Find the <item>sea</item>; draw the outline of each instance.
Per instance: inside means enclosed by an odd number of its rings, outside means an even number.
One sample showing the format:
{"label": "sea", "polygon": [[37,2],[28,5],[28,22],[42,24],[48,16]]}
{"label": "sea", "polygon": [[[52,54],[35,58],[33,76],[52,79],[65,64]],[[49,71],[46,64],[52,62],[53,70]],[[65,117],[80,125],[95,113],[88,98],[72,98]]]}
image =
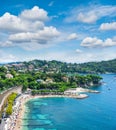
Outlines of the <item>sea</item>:
{"label": "sea", "polygon": [[103,78],[103,83],[101,86],[97,86],[92,89],[97,90],[101,92],[99,94],[91,93],[86,93],[90,96],[89,97],[84,99],[78,99],[57,97],[51,98],[40,98],[29,100],[25,105],[25,113],[23,118],[22,129],[23,130],[116,130],[116,74],[105,74],[101,75]]}

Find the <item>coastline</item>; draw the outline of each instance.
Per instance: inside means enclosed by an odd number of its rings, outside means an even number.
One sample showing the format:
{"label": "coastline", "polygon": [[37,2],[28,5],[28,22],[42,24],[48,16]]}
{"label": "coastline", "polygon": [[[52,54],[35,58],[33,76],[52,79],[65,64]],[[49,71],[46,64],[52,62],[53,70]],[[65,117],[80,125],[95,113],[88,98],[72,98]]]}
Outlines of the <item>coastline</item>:
{"label": "coastline", "polygon": [[[41,98],[49,98],[53,97],[51,98],[58,97],[60,98],[61,97],[76,98],[73,96],[59,95],[41,95],[35,96],[27,95],[27,97],[22,99],[21,102],[19,114],[15,123],[16,123],[16,124],[13,130],[22,130],[22,126],[23,120],[22,119],[24,115],[25,109],[25,103],[32,99]],[[78,97],[78,99],[82,99],[88,97],[86,94],[82,94],[82,95]]]}
{"label": "coastline", "polygon": [[47,98],[54,97],[52,98],[57,97],[65,97],[69,98],[82,99],[87,98],[88,96],[87,94],[83,94],[83,92],[91,92],[97,93],[99,91],[95,91],[91,90],[91,91],[89,89],[77,88],[74,90],[75,89],[66,91],[70,93],[68,93],[63,95],[38,95],[34,96],[27,94],[23,94],[19,97],[18,97],[16,101],[16,105],[13,107],[15,108],[13,114],[11,115],[9,120],[7,120],[7,127],[5,127],[6,129],[4,130],[22,130],[23,116],[24,116],[25,108],[25,103],[30,100],[32,99],[39,98]]}

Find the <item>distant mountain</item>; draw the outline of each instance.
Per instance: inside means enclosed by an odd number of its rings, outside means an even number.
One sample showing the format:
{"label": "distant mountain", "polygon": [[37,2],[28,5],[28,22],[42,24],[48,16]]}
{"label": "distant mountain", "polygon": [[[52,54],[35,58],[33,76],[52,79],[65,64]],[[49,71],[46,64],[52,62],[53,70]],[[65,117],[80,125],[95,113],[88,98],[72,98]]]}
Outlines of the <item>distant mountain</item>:
{"label": "distant mountain", "polygon": [[34,60],[27,62],[18,62],[10,63],[4,66],[7,66],[11,68],[12,67],[16,69],[14,70],[34,71],[51,72],[51,73],[54,72],[62,72],[66,73],[70,72],[87,73],[116,73],[116,59],[113,59],[113,60],[97,62],[91,62],[78,64],[76,63],[70,63],[62,62],[54,60],[50,61],[42,60]]}

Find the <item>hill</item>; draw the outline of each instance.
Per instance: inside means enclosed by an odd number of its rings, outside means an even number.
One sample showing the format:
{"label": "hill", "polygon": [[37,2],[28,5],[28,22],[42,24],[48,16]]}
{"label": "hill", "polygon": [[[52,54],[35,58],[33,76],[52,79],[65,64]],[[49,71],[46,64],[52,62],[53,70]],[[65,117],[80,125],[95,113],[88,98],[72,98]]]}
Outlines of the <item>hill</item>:
{"label": "hill", "polygon": [[28,71],[36,71],[52,73],[52,72],[71,73],[76,73],[74,72],[81,73],[116,73],[116,59],[113,59],[113,60],[97,62],[91,62],[79,64],[75,63],[69,63],[57,61],[53,60],[54,61],[37,60],[33,60],[28,62],[21,62],[6,64],[5,66],[9,68],[9,69],[13,68],[17,71],[23,72]]}

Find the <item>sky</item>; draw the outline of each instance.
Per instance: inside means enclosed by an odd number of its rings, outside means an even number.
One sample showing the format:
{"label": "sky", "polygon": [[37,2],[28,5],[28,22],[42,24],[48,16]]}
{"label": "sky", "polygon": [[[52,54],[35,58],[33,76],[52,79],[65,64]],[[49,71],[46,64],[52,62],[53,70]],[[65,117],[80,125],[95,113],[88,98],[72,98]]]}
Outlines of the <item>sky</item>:
{"label": "sky", "polygon": [[4,63],[20,61],[29,61],[34,59],[45,60],[56,60],[70,63],[81,63],[95,61],[100,61],[114,59],[116,58],[116,1],[114,0],[80,0],[21,0],[5,0],[0,3],[0,63]]}

